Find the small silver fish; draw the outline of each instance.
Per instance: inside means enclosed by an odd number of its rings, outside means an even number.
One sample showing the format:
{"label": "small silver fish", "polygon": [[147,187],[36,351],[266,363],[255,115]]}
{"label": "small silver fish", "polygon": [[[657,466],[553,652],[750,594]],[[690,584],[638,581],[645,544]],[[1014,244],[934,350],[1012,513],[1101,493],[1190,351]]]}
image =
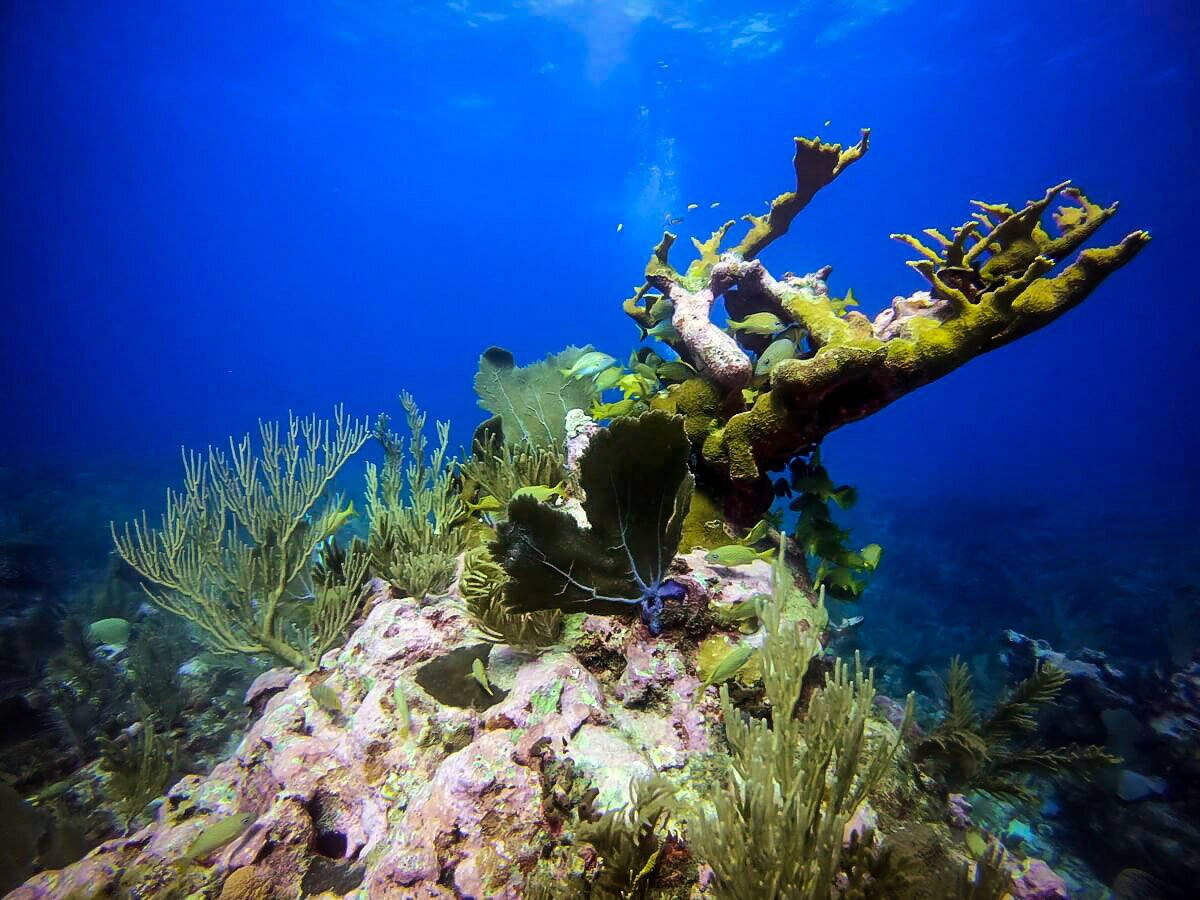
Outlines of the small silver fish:
{"label": "small silver fish", "polygon": [[831,630],[837,633],[843,632],[855,627],[860,624],[865,620],[865,616],[859,615],[854,617],[844,618],[840,623],[831,625]]}

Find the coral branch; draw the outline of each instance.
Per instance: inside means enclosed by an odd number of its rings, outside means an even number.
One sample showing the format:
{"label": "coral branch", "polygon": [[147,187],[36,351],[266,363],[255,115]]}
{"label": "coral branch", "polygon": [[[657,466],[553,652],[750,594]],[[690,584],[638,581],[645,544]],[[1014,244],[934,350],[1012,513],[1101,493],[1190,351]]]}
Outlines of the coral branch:
{"label": "coral branch", "polygon": [[[626,304],[626,311],[648,330],[656,322],[650,310],[670,303],[674,332],[668,336],[672,346],[697,367],[700,376],[673,387],[655,406],[684,414],[687,433],[699,453],[703,479],[724,496],[727,516],[752,521],[771,499],[765,474],[820,442],[830,431],[866,416],[982,354],[1041,328],[1083,301],[1108,275],[1132,259],[1150,240],[1147,231],[1135,231],[1113,246],[1081,250],[1072,262],[1064,264],[1118,209],[1094,203],[1065,181],[1019,209],[974,200],[971,219],[948,234],[931,227],[923,236],[892,235],[918,253],[910,265],[929,282],[929,289],[896,299],[872,320],[847,308],[856,304],[852,296],[832,298],[827,285],[829,267],[811,275],[774,278],[755,256],[782,234],[815,193],[866,152],[868,132],[861,141],[850,148],[796,139],[796,189],[778,196],[765,216],[744,216],[751,228],[737,245],[723,253],[719,247],[733,222],[724,223],[707,241],[693,240],[698,255],[682,275],[667,259],[676,237],[666,233],[646,267],[646,283]],[[770,322],[774,316],[792,335],[781,344],[781,331],[733,336],[711,323],[711,307],[724,295],[731,315]],[[757,361],[772,342],[778,346],[756,376]]]}
{"label": "coral branch", "polygon": [[786,233],[793,219],[811,200],[818,190],[830,183],[851,164],[863,156],[869,148],[870,129],[862,129],[859,142],[844,150],[840,144],[826,144],[814,139],[795,137],[796,150],[793,161],[796,178],[796,190],[778,195],[771,204],[770,210],[765,216],[747,215],[742,218],[752,224],[750,230],[732,252],[746,260],[755,257],[772,242]]}
{"label": "coral branch", "polygon": [[668,231],[654,250],[645,270],[646,281],[624,304],[624,310],[647,332],[656,324],[650,308],[659,295],[649,293],[655,289],[673,305],[672,324],[676,333],[664,340],[727,394],[734,394],[749,383],[754,366],[737,341],[710,321],[711,306],[737,281],[734,271],[743,261],[752,259],[774,240],[786,233],[796,215],[808,204],[816,193],[868,151],[870,130],[864,128],[859,142],[848,148],[811,139],[795,137],[796,151],[793,162],[796,178],[796,189],[776,196],[767,214],[742,216],[751,227],[738,244],[723,254],[720,245],[735,221],[724,222],[706,241],[692,240],[699,255],[682,274],[669,263],[668,254],[677,237]]}

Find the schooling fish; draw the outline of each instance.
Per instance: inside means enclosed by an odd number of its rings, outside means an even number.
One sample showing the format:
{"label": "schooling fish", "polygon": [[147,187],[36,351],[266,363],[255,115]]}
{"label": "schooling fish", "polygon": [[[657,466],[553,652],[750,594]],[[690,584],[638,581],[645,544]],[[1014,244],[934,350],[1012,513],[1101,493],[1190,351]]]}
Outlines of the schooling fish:
{"label": "schooling fish", "polygon": [[669,214],[665,217],[666,223],[670,225],[675,225],[682,224],[685,220],[683,216],[673,216]]}
{"label": "schooling fish", "polygon": [[781,338],[774,341],[762,352],[755,365],[754,374],[759,376],[768,374],[774,366],[783,360],[793,358],[798,345],[791,338]]}
{"label": "schooling fish", "polygon": [[619,366],[612,366],[605,369],[596,375],[594,381],[594,385],[598,391],[603,392],[614,387],[623,376],[624,372],[623,368]]}
{"label": "schooling fish", "polygon": [[714,209],[720,206],[720,202],[718,201],[716,202],[712,202],[709,207],[710,209]]}
{"label": "schooling fish", "polygon": [[513,493],[512,498],[531,497],[540,502],[545,502],[556,496],[565,500],[566,496],[565,481],[560,481],[557,485],[553,486],[538,485],[522,487]]}
{"label": "schooling fish", "polygon": [[664,381],[677,382],[682,382],[696,374],[695,368],[686,363],[681,360],[674,360],[660,365],[656,371],[658,378]]}
{"label": "schooling fish", "polygon": [[649,314],[652,320],[656,323],[665,319],[670,318],[673,314],[673,304],[664,297],[659,297],[651,306],[649,310]]}
{"label": "schooling fish", "polygon": [[691,211],[697,209],[699,205],[695,203],[691,203],[686,206],[687,211]]}
{"label": "schooling fish", "polygon": [[619,233],[622,231],[623,227],[623,223],[618,223],[616,227],[616,232]]}
{"label": "schooling fish", "polygon": [[713,550],[706,554],[705,560],[710,563],[725,566],[736,566],[748,564],[756,560],[772,561],[774,554],[774,550],[755,551],[748,547],[738,544],[731,544]]}
{"label": "schooling fish", "polygon": [[728,325],[736,331],[761,336],[773,336],[784,324],[775,314],[768,312],[760,312],[749,315],[743,320],[729,320]]}
{"label": "schooling fish", "polygon": [[642,375],[631,373],[624,376],[619,380],[617,385],[623,393],[626,399],[633,397],[643,397],[654,392],[656,387],[657,378],[655,377],[653,382]]}
{"label": "schooling fish", "polygon": [[664,341],[678,338],[679,334],[670,319],[664,319],[649,329],[642,328],[642,339],[644,340],[649,337]]}
{"label": "schooling fish", "polygon": [[560,370],[560,374],[571,380],[575,380],[596,375],[616,362],[615,358],[600,351],[589,351],[578,358],[569,369]]}
{"label": "schooling fish", "polygon": [[741,542],[746,545],[752,545],[764,539],[768,535],[769,523],[764,519],[760,519]]}
{"label": "schooling fish", "polygon": [[500,500],[494,496],[489,494],[484,496],[475,502],[464,500],[464,504],[470,513],[487,513],[499,511],[502,507]]}
{"label": "schooling fish", "polygon": [[622,400],[607,404],[595,403],[589,412],[592,419],[599,420],[611,419],[630,413],[637,405],[637,398],[628,397]]}

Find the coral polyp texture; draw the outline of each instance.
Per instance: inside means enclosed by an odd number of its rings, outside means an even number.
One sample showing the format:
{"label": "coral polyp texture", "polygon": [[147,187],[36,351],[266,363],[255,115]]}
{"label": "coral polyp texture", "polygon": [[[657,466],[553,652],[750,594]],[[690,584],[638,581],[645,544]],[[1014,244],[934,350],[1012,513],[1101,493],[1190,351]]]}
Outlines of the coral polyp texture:
{"label": "coral polyp texture", "polygon": [[[724,498],[728,515],[751,522],[770,500],[766,475],[841,426],[863,418],[971,360],[1046,325],[1083,301],[1106,277],[1135,257],[1151,238],[1146,231],[1134,231],[1114,245],[1083,250],[1066,262],[1117,210],[1098,205],[1065,181],[1019,209],[977,201],[971,219],[947,235],[931,227],[922,240],[910,235],[893,235],[920,254],[910,265],[929,282],[927,289],[896,299],[873,320],[855,309],[851,293],[839,299],[829,291],[829,266],[811,275],[774,277],[756,257],[786,232],[795,217],[819,191],[867,153],[870,132],[863,130],[861,141],[850,147],[796,138],[795,188],[774,198],[768,214],[744,216],[750,229],[736,245],[722,247],[735,222],[727,221],[705,241],[693,239],[698,255],[682,273],[668,259],[676,236],[666,232],[646,267],[645,282],[625,304],[625,311],[644,329],[653,328],[664,308],[669,308],[674,332],[663,339],[699,372],[693,380],[674,387],[660,404],[689,418],[689,434],[700,452],[699,479]],[[756,376],[751,356],[763,353],[769,339],[757,333],[728,333],[711,320],[711,309],[722,298],[732,321],[765,312],[802,337],[793,357],[777,361],[765,376]]]}

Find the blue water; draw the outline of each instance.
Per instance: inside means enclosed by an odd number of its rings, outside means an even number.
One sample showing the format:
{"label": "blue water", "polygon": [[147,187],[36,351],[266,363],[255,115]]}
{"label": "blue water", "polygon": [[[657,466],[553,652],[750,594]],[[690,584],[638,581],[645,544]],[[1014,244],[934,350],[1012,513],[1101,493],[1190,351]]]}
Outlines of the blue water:
{"label": "blue water", "polygon": [[1200,14],[1186,2],[1006,2],[998,13],[967,3],[660,3],[546,2],[381,5],[358,3],[5,3],[3,15],[3,265],[6,301],[2,460],[174,465],[178,445],[203,445],[288,411],[325,411],[340,401],[359,414],[391,409],[402,386],[464,438],[478,417],[470,380],[479,351],[495,342],[529,360],[574,341],[625,353],[638,336],[620,309],[669,213],[701,203],[679,231],[697,235],[788,187],[793,134],[854,142],[862,125],[874,129],[870,155],[819,197],[766,256],[768,267],[807,271],[832,263],[836,291],[852,286],[868,314],[923,284],[888,233],[960,224],[972,198],[1019,203],[1066,177],[1123,208],[1101,238],[1150,227],[1154,244],[1064,320],[927,388],[832,440],[830,459],[862,487],[1016,491],[1051,499],[1056,492],[1197,494],[1196,332],[1191,323],[1195,129]]}
{"label": "blue water", "polygon": [[1200,7],[1182,0],[1014,0],[1001,4],[912,0],[735,3],[692,0],[383,3],[86,2],[7,0],[0,11],[0,252],[5,314],[0,334],[0,456],[6,533],[77,542],[90,561],[104,558],[107,521],[157,503],[164,484],[177,478],[179,445],[201,447],[295,412],[400,413],[397,394],[405,388],[464,445],[481,417],[471,385],[479,352],[497,343],[526,363],[574,342],[626,357],[639,333],[621,310],[668,218],[699,204],[673,231],[700,236],[790,187],[793,135],[852,143],[870,126],[871,152],[816,198],[763,260],[776,275],[834,266],[833,291],[852,287],[868,316],[925,283],[903,264],[912,254],[887,235],[963,223],[974,199],[1020,204],[1067,178],[1120,211],[1091,244],[1148,227],[1153,243],[1066,317],[831,436],[823,457],[834,477],[860,487],[855,535],[885,544],[885,563],[862,605],[864,643],[911,673],[957,652],[984,653],[1007,626],[1036,633],[1067,650],[1088,645],[1131,657],[1166,658],[1162,621],[1194,598],[1195,505],[1200,498],[1195,249]]}

